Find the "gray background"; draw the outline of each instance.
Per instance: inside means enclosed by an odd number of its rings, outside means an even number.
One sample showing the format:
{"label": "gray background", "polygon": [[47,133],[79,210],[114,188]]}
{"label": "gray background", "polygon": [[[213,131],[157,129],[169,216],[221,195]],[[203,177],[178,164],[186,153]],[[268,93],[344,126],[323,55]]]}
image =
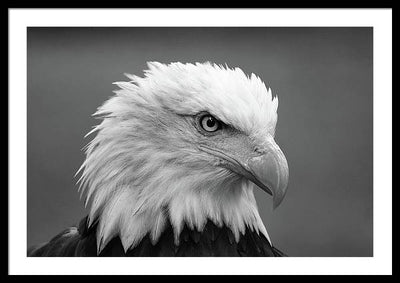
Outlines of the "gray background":
{"label": "gray background", "polygon": [[372,28],[165,28],[28,28],[28,246],[46,241],[66,227],[79,221],[86,213],[77,191],[75,173],[84,159],[82,148],[90,140],[82,138],[98,121],[90,116],[102,102],[112,95],[114,81],[125,80],[124,72],[141,75],[147,61],[215,62],[241,67],[245,72],[258,74],[279,98],[278,120],[276,138],[288,160],[290,171],[289,189],[282,205],[273,212],[271,198],[260,190],[255,191],[261,215],[275,245],[291,256],[373,256],[373,225],[372,150]]}

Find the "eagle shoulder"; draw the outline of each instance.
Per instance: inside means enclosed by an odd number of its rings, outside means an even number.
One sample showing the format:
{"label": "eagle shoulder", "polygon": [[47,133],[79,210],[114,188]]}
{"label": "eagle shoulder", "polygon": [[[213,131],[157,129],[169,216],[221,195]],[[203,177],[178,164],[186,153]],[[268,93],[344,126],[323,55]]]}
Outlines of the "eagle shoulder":
{"label": "eagle shoulder", "polygon": [[285,254],[270,244],[268,240],[262,233],[258,233],[248,228],[237,243],[232,231],[227,226],[218,226],[210,220],[207,222],[202,232],[200,232],[185,225],[179,237],[179,245],[176,244],[172,225],[169,223],[156,244],[153,244],[149,234],[144,237],[137,246],[125,252],[123,246],[119,237],[114,237],[99,254],[97,254],[96,239],[96,231],[97,223],[88,228],[87,221],[87,216],[80,221],[79,226],[66,229],[57,235],[47,243],[28,249],[28,256],[50,256],[69,257],[73,256],[88,257],[93,257],[97,256],[104,257],[212,257],[279,257],[286,256]]}

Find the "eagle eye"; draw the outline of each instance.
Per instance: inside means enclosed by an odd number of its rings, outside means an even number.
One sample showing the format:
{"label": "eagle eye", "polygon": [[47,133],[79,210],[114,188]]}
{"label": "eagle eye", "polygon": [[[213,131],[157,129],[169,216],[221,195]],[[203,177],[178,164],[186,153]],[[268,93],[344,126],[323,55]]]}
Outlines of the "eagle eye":
{"label": "eagle eye", "polygon": [[200,124],[203,129],[208,132],[214,132],[220,129],[221,128],[221,124],[216,118],[209,114],[207,114],[200,118]]}

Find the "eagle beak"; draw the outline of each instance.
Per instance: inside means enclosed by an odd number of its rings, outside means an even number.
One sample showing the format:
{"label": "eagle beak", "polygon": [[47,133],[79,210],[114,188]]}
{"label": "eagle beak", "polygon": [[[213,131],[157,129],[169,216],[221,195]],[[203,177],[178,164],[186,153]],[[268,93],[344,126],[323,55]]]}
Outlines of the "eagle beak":
{"label": "eagle beak", "polygon": [[282,151],[273,139],[269,139],[263,149],[263,154],[258,156],[249,158],[244,167],[249,174],[247,178],[269,194],[273,196],[273,208],[276,209],[282,201],[285,195],[288,185],[289,171],[287,161]]}
{"label": "eagle beak", "polygon": [[218,157],[226,161],[221,165],[225,167],[249,180],[268,193],[273,196],[273,209],[277,208],[284,198],[288,185],[288,181],[289,173],[287,161],[283,153],[272,137],[268,136],[265,140],[263,144],[262,150],[258,150],[259,154],[255,157],[254,155],[248,158],[239,155],[240,150],[232,154],[232,150],[218,150],[215,148],[204,145],[200,145],[200,149],[208,153]]}

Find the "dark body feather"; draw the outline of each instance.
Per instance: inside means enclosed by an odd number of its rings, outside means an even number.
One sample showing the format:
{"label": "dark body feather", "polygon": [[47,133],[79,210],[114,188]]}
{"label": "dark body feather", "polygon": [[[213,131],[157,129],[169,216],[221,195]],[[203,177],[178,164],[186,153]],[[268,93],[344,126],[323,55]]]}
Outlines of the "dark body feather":
{"label": "dark body feather", "polygon": [[180,236],[180,242],[177,247],[174,243],[174,238],[173,229],[170,222],[155,245],[152,244],[149,235],[146,235],[138,245],[125,253],[119,237],[116,237],[109,242],[99,255],[97,255],[96,246],[96,225],[87,228],[87,218],[85,217],[79,224],[77,231],[69,229],[63,231],[47,243],[39,246],[28,249],[28,256],[61,257],[70,257],[74,256],[85,257],[119,257],[123,256],[132,257],[159,257],[179,256],[198,257],[204,256],[206,257],[221,256],[232,257],[241,256],[254,257],[258,256],[271,257],[280,257],[287,256],[274,247],[271,246],[266,238],[262,235],[247,229],[245,233],[237,243],[231,230],[225,226],[221,227],[216,226],[212,221],[208,221],[203,231],[199,232],[190,228],[185,226]]}

